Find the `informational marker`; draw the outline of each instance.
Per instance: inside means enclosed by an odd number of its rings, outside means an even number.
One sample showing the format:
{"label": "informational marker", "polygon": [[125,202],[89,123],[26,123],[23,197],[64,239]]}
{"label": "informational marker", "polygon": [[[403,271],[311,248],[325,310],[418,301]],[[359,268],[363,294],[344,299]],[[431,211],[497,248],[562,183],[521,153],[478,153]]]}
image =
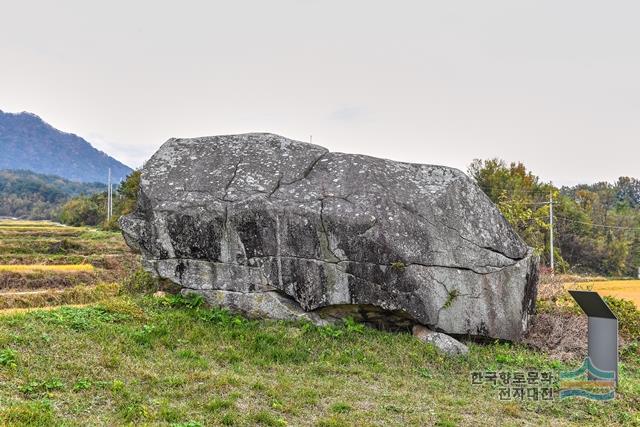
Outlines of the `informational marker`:
{"label": "informational marker", "polygon": [[588,355],[593,365],[599,370],[604,371],[614,372],[616,385],[618,382],[618,320],[602,298],[595,292],[589,291],[569,290],[570,294],[581,308],[588,315]]}

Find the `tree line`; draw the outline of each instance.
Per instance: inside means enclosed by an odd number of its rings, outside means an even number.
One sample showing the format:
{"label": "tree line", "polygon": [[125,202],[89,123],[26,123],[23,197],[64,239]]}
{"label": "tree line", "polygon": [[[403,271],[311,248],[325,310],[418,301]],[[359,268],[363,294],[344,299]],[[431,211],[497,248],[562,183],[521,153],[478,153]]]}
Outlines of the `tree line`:
{"label": "tree line", "polygon": [[554,256],[557,271],[617,276],[635,276],[640,265],[640,180],[629,177],[621,177],[614,183],[605,182],[558,187],[543,182],[521,163],[508,163],[499,159],[474,160],[468,169],[468,173],[495,204],[520,235],[540,255],[543,265],[549,265],[550,252],[549,241],[550,224],[549,217],[549,198],[553,199],[554,227]]}
{"label": "tree line", "polygon": [[0,216],[30,219],[54,219],[59,215],[60,207],[64,202],[75,196],[83,194],[90,194],[106,190],[106,185],[99,183],[83,183],[71,181],[52,175],[44,175],[25,170],[0,170]]}

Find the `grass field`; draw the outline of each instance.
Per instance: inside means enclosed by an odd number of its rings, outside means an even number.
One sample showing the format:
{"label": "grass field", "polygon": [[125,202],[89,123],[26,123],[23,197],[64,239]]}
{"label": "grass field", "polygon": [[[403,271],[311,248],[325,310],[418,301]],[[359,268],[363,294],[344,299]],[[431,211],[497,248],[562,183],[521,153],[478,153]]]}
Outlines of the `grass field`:
{"label": "grass field", "polygon": [[547,402],[503,402],[498,399],[498,387],[472,385],[469,378],[473,370],[518,371],[533,369],[557,372],[565,366],[521,346],[497,343],[472,346],[467,358],[447,358],[407,334],[386,333],[350,324],[341,327],[317,328],[307,324],[247,320],[176,298],[136,298],[116,297],[91,306],[22,313],[0,316],[0,389],[0,419],[4,423],[32,421],[32,425],[143,425],[256,425],[275,426],[294,425],[341,426],[396,425],[637,425],[640,421],[640,365],[624,355],[619,398],[606,404],[578,399]]}
{"label": "grass field", "polygon": [[578,283],[569,283],[565,285],[567,289],[586,289],[595,291],[604,296],[611,296],[626,299],[634,302],[636,306],[640,309],[640,280],[607,280],[605,281],[584,282]]}
{"label": "grass field", "polygon": [[[471,343],[468,357],[449,358],[405,333],[390,333],[366,328],[354,322],[322,329],[305,323],[250,321],[220,310],[205,308],[200,298],[169,295],[149,296],[131,289],[148,289],[154,283],[144,273],[131,274],[136,261],[117,234],[61,227],[24,224],[30,231],[0,233],[0,259],[4,265],[62,266],[60,270],[0,271],[0,425],[39,426],[131,425],[198,426],[376,426],[385,425],[440,426],[551,425],[640,425],[640,344],[629,344],[621,354],[621,379],[616,400],[607,403],[576,399],[545,401],[500,401],[498,385],[471,385],[472,371],[524,372],[536,369],[558,375],[562,369],[576,368],[581,362],[565,364],[524,346],[499,342]],[[94,266],[92,271],[68,271],[80,263]]]}

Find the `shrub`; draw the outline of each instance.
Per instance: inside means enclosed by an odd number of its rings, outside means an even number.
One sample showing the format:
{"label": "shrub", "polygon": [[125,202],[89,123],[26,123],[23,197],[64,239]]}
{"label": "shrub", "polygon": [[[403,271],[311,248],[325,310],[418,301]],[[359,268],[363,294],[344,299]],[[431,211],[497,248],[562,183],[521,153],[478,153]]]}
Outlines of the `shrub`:
{"label": "shrub", "polygon": [[607,296],[603,297],[603,298],[618,319],[619,323],[619,329],[621,334],[630,339],[638,339],[640,336],[640,310],[638,310],[633,302],[623,299]]}
{"label": "shrub", "polygon": [[97,225],[101,222],[102,218],[101,210],[93,197],[80,196],[69,201],[62,206],[60,216],[60,221],[65,224],[74,226]]}

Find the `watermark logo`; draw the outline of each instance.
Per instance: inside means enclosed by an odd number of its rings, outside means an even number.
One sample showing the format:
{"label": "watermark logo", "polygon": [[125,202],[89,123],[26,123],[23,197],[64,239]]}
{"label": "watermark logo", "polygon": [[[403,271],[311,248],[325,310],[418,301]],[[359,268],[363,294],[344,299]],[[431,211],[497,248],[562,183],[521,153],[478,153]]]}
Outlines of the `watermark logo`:
{"label": "watermark logo", "polygon": [[507,401],[512,400],[531,400],[535,401],[546,400],[553,400],[554,396],[554,372],[530,370],[513,372],[507,371],[475,371],[471,372],[471,381],[472,385],[489,385],[498,388],[499,399]]}
{"label": "watermark logo", "polygon": [[594,366],[590,358],[586,357],[581,366],[575,370],[560,373],[560,384],[559,395],[560,399],[572,397],[581,397],[598,401],[611,400],[615,398],[615,385],[616,387],[615,374],[613,371],[603,371]]}
{"label": "watermark logo", "polygon": [[604,371],[596,367],[588,356],[579,368],[569,371],[540,371],[536,370],[522,371],[471,371],[471,384],[475,386],[488,385],[497,390],[498,398],[502,400],[528,400],[539,401],[579,397],[601,401],[611,400],[615,398],[616,379],[614,371]]}

